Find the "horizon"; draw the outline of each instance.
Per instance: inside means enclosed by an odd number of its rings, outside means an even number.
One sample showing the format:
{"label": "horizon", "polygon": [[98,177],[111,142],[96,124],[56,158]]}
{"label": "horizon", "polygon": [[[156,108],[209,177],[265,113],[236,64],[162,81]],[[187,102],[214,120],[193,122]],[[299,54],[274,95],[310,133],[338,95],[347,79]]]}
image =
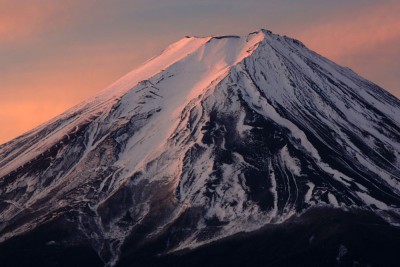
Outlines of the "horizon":
{"label": "horizon", "polygon": [[[196,36],[245,35],[256,30],[264,29],[299,40],[312,50],[340,65],[348,67],[365,78],[375,83],[396,97],[400,99],[400,78],[397,73],[400,66],[400,56],[397,51],[400,46],[400,21],[397,17],[400,7],[400,3],[390,0],[377,3],[373,1],[339,1],[332,3],[326,1],[319,6],[315,0],[307,0],[300,3],[293,3],[289,0],[264,2],[252,0],[245,4],[235,1],[222,0],[217,3],[210,1],[199,3],[195,1],[169,0],[162,4],[151,1],[122,1],[112,4],[105,1],[87,1],[83,3],[71,0],[62,2],[43,0],[35,0],[27,4],[20,1],[0,0],[4,8],[0,20],[3,25],[0,29],[0,69],[1,105],[0,122],[3,126],[0,130],[0,145],[7,142],[44,123],[99,92],[161,51],[168,45],[189,35]],[[355,11],[351,14],[342,12],[350,9]],[[140,23],[142,27],[134,27]]]}

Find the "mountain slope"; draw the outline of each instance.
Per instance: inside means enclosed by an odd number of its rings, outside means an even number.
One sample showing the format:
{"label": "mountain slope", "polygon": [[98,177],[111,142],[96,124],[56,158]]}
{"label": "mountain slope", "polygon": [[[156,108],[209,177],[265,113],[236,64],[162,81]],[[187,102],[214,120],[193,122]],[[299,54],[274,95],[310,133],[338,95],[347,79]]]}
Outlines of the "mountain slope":
{"label": "mountain slope", "polygon": [[[163,247],[156,253],[168,253],[190,249],[243,232],[255,231],[269,224],[280,224],[301,213],[319,206],[337,207],[345,210],[362,209],[377,214],[393,227],[399,224],[400,190],[400,101],[377,86],[360,77],[349,69],[341,67],[311,51],[298,41],[262,30],[243,37],[229,36],[198,38],[185,38],[167,48],[163,53],[127,75],[100,94],[26,134],[0,147],[0,239],[6,251],[17,237],[29,237],[44,225],[55,232],[41,242],[62,247],[88,247],[108,265],[114,265],[121,258],[161,238]],[[65,232],[65,236],[57,237],[57,232]]]}

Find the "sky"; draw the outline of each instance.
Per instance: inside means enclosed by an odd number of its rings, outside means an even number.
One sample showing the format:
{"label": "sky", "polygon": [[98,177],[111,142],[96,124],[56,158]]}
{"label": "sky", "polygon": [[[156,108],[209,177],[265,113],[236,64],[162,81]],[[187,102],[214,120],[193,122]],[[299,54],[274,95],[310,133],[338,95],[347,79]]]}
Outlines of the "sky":
{"label": "sky", "polygon": [[400,11],[400,0],[245,0],[94,0],[0,0],[0,145],[41,124],[100,91],[148,59],[156,55],[168,45],[188,35],[202,36],[235,34],[244,35],[262,28],[298,39],[311,49],[340,64],[351,68],[362,76],[374,82],[400,99]]}

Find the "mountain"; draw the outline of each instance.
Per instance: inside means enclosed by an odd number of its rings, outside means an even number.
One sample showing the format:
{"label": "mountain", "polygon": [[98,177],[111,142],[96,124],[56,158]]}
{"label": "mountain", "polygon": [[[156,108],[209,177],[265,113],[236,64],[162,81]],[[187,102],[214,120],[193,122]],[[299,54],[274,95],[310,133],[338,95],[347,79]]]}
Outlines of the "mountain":
{"label": "mountain", "polygon": [[243,36],[187,37],[171,45],[161,53],[95,96],[61,115],[0,147],[0,262],[5,266],[298,266],[397,266],[400,242],[400,101],[376,85],[306,48],[300,41],[262,30]]}

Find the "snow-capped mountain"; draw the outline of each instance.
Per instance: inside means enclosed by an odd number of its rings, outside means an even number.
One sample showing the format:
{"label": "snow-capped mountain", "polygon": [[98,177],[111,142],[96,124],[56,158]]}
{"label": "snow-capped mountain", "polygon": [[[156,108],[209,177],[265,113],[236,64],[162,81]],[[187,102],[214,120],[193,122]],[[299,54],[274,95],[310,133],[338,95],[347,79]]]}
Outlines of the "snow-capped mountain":
{"label": "snow-capped mountain", "polygon": [[[163,259],[173,266],[175,257],[187,260],[193,251],[200,254],[216,244],[224,245],[225,240],[253,240],[261,232],[299,227],[306,232],[301,239],[289,234],[281,236],[292,241],[307,239],[310,244],[326,232],[323,228],[302,229],[302,225],[312,225],[326,218],[341,218],[340,222],[370,222],[392,237],[387,243],[393,249],[400,249],[400,204],[400,101],[376,85],[308,49],[299,41],[263,30],[245,36],[187,37],[171,45],[158,56],[147,62],[92,98],[48,122],[0,147],[0,260],[11,266],[37,265],[62,266],[73,265],[76,261],[87,266],[133,266],[137,258]],[[340,263],[344,256],[352,255],[353,264],[357,259],[357,249],[339,243],[331,246],[335,264]],[[279,247],[279,236],[273,236],[269,248]],[[282,262],[275,260],[270,266],[281,266]],[[134,266],[146,265],[143,261]]]}

